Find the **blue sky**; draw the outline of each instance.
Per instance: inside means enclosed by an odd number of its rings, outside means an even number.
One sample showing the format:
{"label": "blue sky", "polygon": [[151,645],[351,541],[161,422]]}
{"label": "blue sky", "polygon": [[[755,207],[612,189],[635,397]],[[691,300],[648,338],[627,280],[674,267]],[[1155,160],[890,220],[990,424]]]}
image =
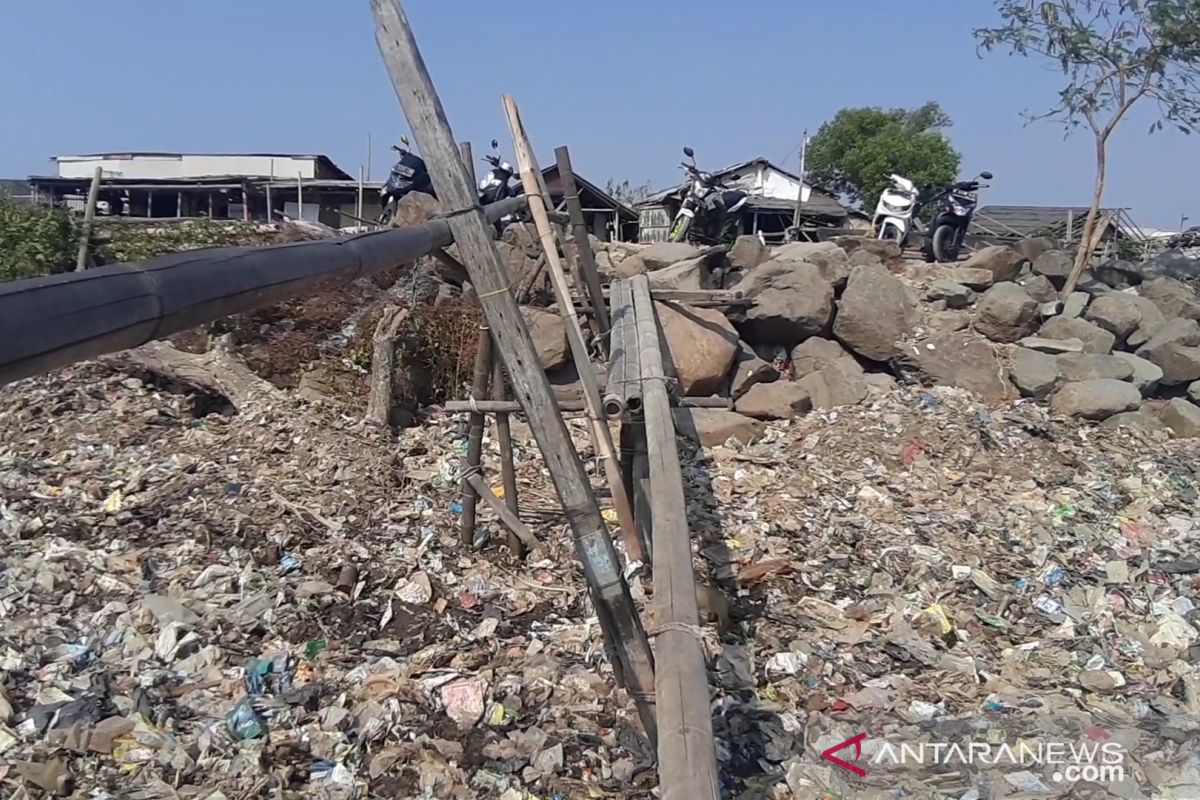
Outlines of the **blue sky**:
{"label": "blue sky", "polygon": [[[1094,174],[1090,135],[1064,140],[1062,128],[1044,122],[1025,126],[1018,112],[1052,102],[1059,75],[1041,64],[997,55],[978,60],[970,30],[995,18],[989,0],[916,0],[835,4],[803,0],[766,0],[738,3],[716,0],[602,0],[593,3],[528,0],[505,4],[466,0],[409,0],[404,4],[456,134],[483,148],[495,136],[511,156],[499,97],[513,93],[544,165],[557,144],[569,144],[577,170],[598,184],[611,177],[663,186],[676,180],[682,145],[694,146],[701,166],[720,166],[761,154],[796,169],[795,147],[805,126],[812,132],[842,106],[912,106],[937,99],[955,122],[948,134],[964,156],[963,173],[988,169],[996,175],[983,203],[1087,204]],[[9,0],[0,31],[5,130],[0,149],[0,178],[50,172],[52,154],[115,150],[325,152],[352,174],[367,160],[368,132],[373,138],[372,172],[380,179],[389,164],[387,144],[407,128],[375,48],[368,0],[207,0],[200,2]],[[1149,108],[1126,125],[1113,142],[1107,204],[1129,207],[1140,223],[1175,228],[1184,212],[1200,225],[1200,208],[1194,200],[1198,141],[1176,133],[1147,134]]]}

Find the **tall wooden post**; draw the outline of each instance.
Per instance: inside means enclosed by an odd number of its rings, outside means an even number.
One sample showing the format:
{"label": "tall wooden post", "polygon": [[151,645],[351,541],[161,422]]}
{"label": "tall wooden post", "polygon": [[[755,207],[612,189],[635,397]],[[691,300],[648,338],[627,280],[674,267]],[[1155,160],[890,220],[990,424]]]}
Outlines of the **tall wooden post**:
{"label": "tall wooden post", "polygon": [[81,271],[85,269],[88,261],[88,246],[93,224],[102,174],[102,166],[97,166],[94,171],[87,200],[77,256],[76,271]]}
{"label": "tall wooden post", "polygon": [[401,7],[396,0],[371,0],[377,43],[397,95],[429,169],[437,194],[449,211],[447,219],[513,385],[514,392],[526,414],[573,533],[601,627],[618,659],[651,741],[658,741],[651,701],[654,683],[653,655],[621,569],[621,565],[583,464],[578,457],[512,290],[512,278],[493,241],[476,192],[463,165],[439,99]]}
{"label": "tall wooden post", "polygon": [[579,270],[583,278],[583,285],[579,289],[588,298],[592,313],[590,323],[596,336],[601,343],[602,351],[607,354],[607,335],[611,327],[610,316],[606,307],[594,254],[590,244],[590,240],[567,147],[562,146],[555,149],[556,160],[571,224],[576,248]]}

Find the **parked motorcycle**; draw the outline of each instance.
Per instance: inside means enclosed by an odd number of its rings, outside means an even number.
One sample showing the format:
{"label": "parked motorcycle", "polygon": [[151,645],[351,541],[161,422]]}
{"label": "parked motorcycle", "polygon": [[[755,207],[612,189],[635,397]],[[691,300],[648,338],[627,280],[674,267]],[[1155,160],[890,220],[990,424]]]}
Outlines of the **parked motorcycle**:
{"label": "parked motorcycle", "polygon": [[682,166],[689,179],[680,209],[673,221],[668,238],[673,242],[691,241],[700,244],[717,244],[733,242],[741,231],[743,211],[749,197],[746,192],[729,187],[721,182],[711,173],[699,171],[692,148],[686,146],[683,151],[692,163],[682,162]]}
{"label": "parked motorcycle", "polygon": [[392,225],[398,210],[399,201],[410,192],[421,192],[436,197],[430,176],[426,164],[422,158],[409,150],[409,141],[407,136],[401,136],[401,145],[390,146],[401,156],[393,167],[385,184],[380,191],[380,203],[382,209],[377,221],[380,226],[388,227]]}
{"label": "parked motorcycle", "polygon": [[937,210],[928,228],[924,249],[925,260],[946,263],[956,261],[978,203],[978,189],[987,187],[978,179],[989,180],[993,178],[992,172],[982,171],[976,179],[943,185],[930,190],[925,202],[938,202]]}
{"label": "parked motorcycle", "polygon": [[882,192],[873,216],[872,227],[876,230],[878,239],[896,242],[902,248],[906,245],[909,233],[913,227],[914,217],[920,206],[920,191],[912,181],[896,174],[890,174],[892,186]]}
{"label": "parked motorcycle", "polygon": [[[493,139],[491,145],[493,152],[482,158],[491,168],[487,175],[479,181],[478,187],[481,205],[485,206],[501,200],[522,195],[525,190],[520,180],[513,181],[517,170],[508,162],[501,159],[498,150],[499,145],[497,140]],[[516,221],[516,215],[507,215],[496,222],[496,230],[501,233],[504,228]]]}

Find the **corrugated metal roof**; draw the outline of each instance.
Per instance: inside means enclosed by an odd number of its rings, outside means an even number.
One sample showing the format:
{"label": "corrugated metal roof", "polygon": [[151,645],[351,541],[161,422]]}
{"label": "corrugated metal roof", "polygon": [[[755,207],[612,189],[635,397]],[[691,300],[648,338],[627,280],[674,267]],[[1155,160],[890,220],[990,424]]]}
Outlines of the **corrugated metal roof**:
{"label": "corrugated metal roof", "polygon": [[[1072,223],[1072,236],[1079,236],[1089,209],[1084,207],[988,205],[977,209],[972,221],[971,232],[979,235],[1025,237],[1043,235],[1066,236],[1068,220]],[[1123,209],[1117,208],[1101,209],[1101,213],[1110,215],[1118,232],[1131,238],[1145,238]]]}
{"label": "corrugated metal roof", "polygon": [[[806,183],[811,191],[803,206],[809,213],[827,216],[844,217],[849,214],[849,210],[839,202],[832,194]],[[764,157],[759,156],[754,158],[725,167],[713,172],[715,176],[723,176],[740,171],[753,166],[764,165],[793,180],[800,181],[799,176],[774,164]],[[752,206],[763,210],[772,209],[782,210],[795,209],[796,202],[775,198],[768,198],[752,194],[750,202]],[[687,184],[681,183],[670,188],[658,191],[636,205],[636,207],[661,203],[666,197],[679,191]]]}

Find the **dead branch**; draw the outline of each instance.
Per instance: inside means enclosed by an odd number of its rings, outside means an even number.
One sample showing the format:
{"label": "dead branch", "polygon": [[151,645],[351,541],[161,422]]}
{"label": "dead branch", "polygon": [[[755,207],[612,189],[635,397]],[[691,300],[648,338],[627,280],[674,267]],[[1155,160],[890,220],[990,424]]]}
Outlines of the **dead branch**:
{"label": "dead branch", "polygon": [[231,335],[227,334],[216,339],[208,353],[194,354],[181,351],[165,341],[156,341],[101,359],[106,363],[119,368],[134,367],[200,389],[223,396],[240,412],[253,403],[277,401],[283,399],[283,393],[275,386],[252,372],[235,352]]}
{"label": "dead branch", "polygon": [[393,401],[393,390],[395,366],[395,340],[400,327],[408,317],[409,310],[389,305],[384,311],[373,333],[373,349],[367,411],[365,417],[368,421],[381,427],[388,427]]}

